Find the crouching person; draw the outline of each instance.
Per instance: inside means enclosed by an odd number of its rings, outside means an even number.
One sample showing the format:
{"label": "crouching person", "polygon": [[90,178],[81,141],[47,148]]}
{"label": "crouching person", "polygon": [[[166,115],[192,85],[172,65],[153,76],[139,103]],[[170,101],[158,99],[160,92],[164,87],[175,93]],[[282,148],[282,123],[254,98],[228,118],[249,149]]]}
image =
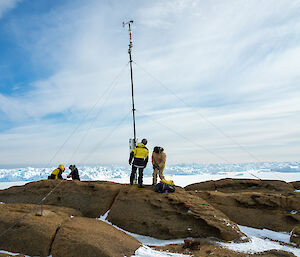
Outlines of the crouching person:
{"label": "crouching person", "polygon": [[80,181],[79,173],[77,167],[74,165],[70,165],[69,168],[71,171],[69,175],[66,177],[68,178],[72,177],[72,180],[78,180]]}
{"label": "crouching person", "polygon": [[157,173],[159,176],[160,180],[165,180],[165,178],[163,172],[165,167],[166,157],[166,153],[165,155],[164,150],[162,147],[156,146],[153,151],[152,156],[153,174],[152,173],[153,178],[153,182],[152,184],[154,187],[157,183]]}
{"label": "crouching person", "polygon": [[64,165],[60,164],[55,170],[54,169],[49,177],[48,175],[48,179],[63,179],[62,174],[65,170],[65,169]]}

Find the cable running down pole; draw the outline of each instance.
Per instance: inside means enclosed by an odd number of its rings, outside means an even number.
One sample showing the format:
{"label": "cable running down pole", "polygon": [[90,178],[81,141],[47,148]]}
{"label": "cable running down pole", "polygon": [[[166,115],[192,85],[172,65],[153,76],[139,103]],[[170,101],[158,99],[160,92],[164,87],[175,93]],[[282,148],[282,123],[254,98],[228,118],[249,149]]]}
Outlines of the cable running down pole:
{"label": "cable running down pole", "polygon": [[134,138],[134,144],[135,146],[137,142],[136,139],[136,132],[135,117],[135,113],[134,96],[133,79],[132,59],[131,50],[133,46],[132,39],[132,34],[131,25],[133,22],[133,20],[131,20],[127,22],[123,22],[123,26],[124,28],[127,24],[128,25],[129,37],[129,46],[128,50],[129,58],[130,68],[131,84],[132,102],[132,110],[133,120]]}

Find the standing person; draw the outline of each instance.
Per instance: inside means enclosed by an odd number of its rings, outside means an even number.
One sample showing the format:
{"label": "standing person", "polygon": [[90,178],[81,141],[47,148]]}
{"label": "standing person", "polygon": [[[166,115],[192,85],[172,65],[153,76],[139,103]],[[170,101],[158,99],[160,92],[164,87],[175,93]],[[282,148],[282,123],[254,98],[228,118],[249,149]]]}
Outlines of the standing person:
{"label": "standing person", "polygon": [[48,178],[49,179],[63,179],[62,174],[65,170],[65,169],[64,165],[61,164],[57,167],[59,168],[54,169],[51,174]]}
{"label": "standing person", "polygon": [[78,180],[80,181],[79,173],[77,167],[74,165],[70,165],[69,168],[71,171],[69,175],[66,177],[68,178],[72,177],[72,180]]}
{"label": "standing person", "polygon": [[[147,144],[147,140],[145,139],[143,139],[140,144],[139,142],[136,147],[131,151],[129,160],[129,164],[130,166],[132,162],[132,169],[130,179],[130,184],[133,185],[133,183],[137,169],[139,169],[138,186],[139,188],[143,188],[143,171],[146,166],[148,162],[148,156],[149,152],[145,145]],[[132,161],[133,158],[133,163]]]}
{"label": "standing person", "polygon": [[163,172],[165,167],[166,157],[166,153],[165,155],[164,150],[162,147],[156,146],[153,151],[152,156],[153,174],[153,185],[156,185],[157,183],[157,173],[158,173],[161,180],[165,180]]}

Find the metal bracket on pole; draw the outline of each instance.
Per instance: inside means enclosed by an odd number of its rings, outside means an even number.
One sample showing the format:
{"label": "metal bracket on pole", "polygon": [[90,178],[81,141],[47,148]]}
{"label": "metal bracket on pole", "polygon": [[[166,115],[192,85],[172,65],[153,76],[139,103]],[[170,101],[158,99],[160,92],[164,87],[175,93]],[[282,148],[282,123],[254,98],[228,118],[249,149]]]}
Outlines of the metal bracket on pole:
{"label": "metal bracket on pole", "polygon": [[[133,22],[133,20],[131,20],[127,22],[123,22],[123,26],[124,28],[127,24],[128,25],[129,31],[129,39],[130,41],[129,46],[128,53],[131,54],[131,49],[133,45],[132,42],[132,36],[131,25]],[[132,60],[129,61],[132,62]]]}

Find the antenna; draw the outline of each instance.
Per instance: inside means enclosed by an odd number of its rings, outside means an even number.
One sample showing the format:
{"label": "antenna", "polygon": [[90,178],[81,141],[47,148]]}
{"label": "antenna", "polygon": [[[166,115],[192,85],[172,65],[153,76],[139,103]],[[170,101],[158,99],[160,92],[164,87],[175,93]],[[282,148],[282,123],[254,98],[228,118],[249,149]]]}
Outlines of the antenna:
{"label": "antenna", "polygon": [[135,148],[136,145],[136,132],[135,117],[135,113],[134,96],[133,79],[132,61],[132,59],[131,50],[133,46],[132,41],[132,36],[131,25],[133,22],[133,20],[130,20],[130,21],[122,23],[124,28],[127,24],[128,25],[129,37],[129,46],[128,50],[130,66],[131,84],[132,101],[132,105],[133,121],[134,137],[133,142]]}

